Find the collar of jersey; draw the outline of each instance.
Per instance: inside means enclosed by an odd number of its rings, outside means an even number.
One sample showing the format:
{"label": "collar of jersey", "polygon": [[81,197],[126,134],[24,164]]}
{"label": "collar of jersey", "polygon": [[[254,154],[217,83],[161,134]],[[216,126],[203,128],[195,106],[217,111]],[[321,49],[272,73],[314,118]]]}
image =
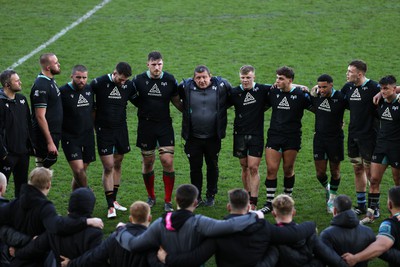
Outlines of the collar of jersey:
{"label": "collar of jersey", "polygon": [[367,78],[366,77],[366,81],[360,86],[366,86],[364,85],[370,81],[371,80]]}
{"label": "collar of jersey", "polygon": [[[150,71],[146,71],[146,73],[148,77],[148,78],[152,79],[154,78],[151,78],[150,73]],[[159,79],[162,79],[163,77],[164,72],[162,72]]]}
{"label": "collar of jersey", "polygon": [[[293,91],[297,88],[295,87],[296,86],[292,87],[290,91],[288,93],[294,92]],[[278,89],[282,92],[285,92],[281,89]]]}
{"label": "collar of jersey", "polygon": [[400,94],[399,96],[398,93],[395,98],[390,102],[389,102],[385,99],[383,100],[387,103],[391,103],[392,104],[398,101],[399,99]]}
{"label": "collar of jersey", "polygon": [[108,74],[108,76],[111,82],[114,82],[112,78],[112,74]]}
{"label": "collar of jersey", "polygon": [[[240,88],[244,91],[245,90],[242,85],[243,84],[240,84]],[[252,87],[250,90],[254,88],[256,83],[254,81]]]}
{"label": "collar of jersey", "polygon": [[330,98],[331,97],[333,97],[333,96],[336,92],[336,91],[332,86],[332,90]]}
{"label": "collar of jersey", "polygon": [[46,76],[41,73],[36,77],[40,78],[44,78],[50,81],[52,79]]}
{"label": "collar of jersey", "polygon": [[75,91],[77,90],[73,87],[72,82],[68,82],[69,87],[73,90]]}

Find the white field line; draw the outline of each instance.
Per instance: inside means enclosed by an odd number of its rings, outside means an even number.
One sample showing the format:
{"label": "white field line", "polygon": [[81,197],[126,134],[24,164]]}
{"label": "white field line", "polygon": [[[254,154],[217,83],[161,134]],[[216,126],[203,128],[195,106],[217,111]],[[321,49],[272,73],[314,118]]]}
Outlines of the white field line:
{"label": "white field line", "polygon": [[100,9],[105,5],[111,1],[112,0],[104,0],[103,2],[95,6],[95,7],[80,18],[65,28],[63,29],[51,38],[46,42],[42,44],[28,54],[21,58],[16,62],[9,67],[9,69],[14,69],[19,66],[37,53],[44,49],[51,44],[64,35],[70,30],[89,18],[96,12]]}

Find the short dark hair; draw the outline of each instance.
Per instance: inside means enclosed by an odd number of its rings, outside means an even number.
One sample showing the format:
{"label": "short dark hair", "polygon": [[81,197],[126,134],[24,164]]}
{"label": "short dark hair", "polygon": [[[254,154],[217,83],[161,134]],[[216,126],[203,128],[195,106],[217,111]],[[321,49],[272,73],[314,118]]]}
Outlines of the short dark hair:
{"label": "short dark hair", "polygon": [[396,84],[397,80],[396,79],[393,75],[390,75],[386,76],[380,79],[379,84],[382,85],[389,85]]}
{"label": "short dark hair", "polygon": [[11,76],[15,74],[17,74],[17,72],[11,69],[8,69],[4,71],[0,74],[0,80],[1,84],[3,87],[8,86],[5,84],[10,84],[11,82]]}
{"label": "short dark hair", "polygon": [[194,76],[197,73],[201,73],[205,72],[209,73],[207,74],[210,75],[210,71],[209,71],[208,67],[207,67],[204,65],[199,65],[195,68],[194,72]]}
{"label": "short dark hair", "polygon": [[86,72],[88,71],[86,67],[83,65],[75,65],[72,69],[71,75],[72,73],[72,75],[76,73],[74,72]]}
{"label": "short dark hair", "polygon": [[322,75],[318,77],[317,82],[324,82],[333,83],[333,79],[330,75],[326,74],[322,74]]}
{"label": "short dark hair", "polygon": [[353,66],[358,70],[364,73],[368,72],[367,71],[367,66],[366,62],[365,62],[361,60],[354,60],[349,63],[349,66]]}
{"label": "short dark hair", "polygon": [[276,72],[277,75],[282,75],[290,79],[294,80],[295,74],[293,69],[289,67],[285,66],[282,67],[277,69]]}
{"label": "short dark hair", "polygon": [[118,74],[123,75],[126,77],[130,77],[132,74],[132,70],[130,65],[126,62],[119,62],[116,66],[115,68]]}
{"label": "short dark hair", "polygon": [[334,200],[334,206],[336,209],[338,213],[345,212],[343,211],[350,210],[352,207],[352,202],[350,198],[346,195],[338,195]]}
{"label": "short dark hair", "polygon": [[249,203],[249,194],[243,189],[236,188],[238,189],[233,189],[229,191],[228,192],[229,204],[230,202],[231,207],[236,210],[241,210],[247,208],[247,207]]}
{"label": "short dark hair", "polygon": [[182,184],[177,188],[175,196],[177,204],[181,209],[185,209],[191,206],[197,198],[199,193],[197,187],[191,184]]}
{"label": "short dark hair", "polygon": [[389,200],[390,200],[395,208],[400,208],[400,186],[395,186],[391,188],[390,188],[388,192],[388,196]]}
{"label": "short dark hair", "polygon": [[251,72],[255,73],[255,68],[253,66],[249,65],[245,65],[241,67],[240,70],[240,74],[249,74],[247,73]]}
{"label": "short dark hair", "polygon": [[158,60],[162,59],[162,54],[158,51],[153,51],[149,53],[148,56],[148,61],[153,60]]}

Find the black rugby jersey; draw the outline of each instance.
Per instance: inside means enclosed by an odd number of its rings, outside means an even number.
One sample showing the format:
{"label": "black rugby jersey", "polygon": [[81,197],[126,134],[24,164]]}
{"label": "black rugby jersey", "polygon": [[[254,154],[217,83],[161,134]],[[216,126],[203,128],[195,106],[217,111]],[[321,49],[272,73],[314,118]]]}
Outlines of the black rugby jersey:
{"label": "black rugby jersey", "polygon": [[343,128],[342,130],[344,112],[347,106],[347,103],[340,91],[336,91],[336,90],[332,88],[332,92],[330,97],[325,97],[319,96],[313,97],[311,96],[312,103],[315,111],[315,131],[317,136],[323,138],[327,138],[343,136]]}
{"label": "black rugby jersey", "polygon": [[88,132],[93,131],[93,119],[92,115],[93,109],[93,93],[91,87],[87,84],[83,89],[79,90],[74,88],[71,81],[60,88],[61,96],[63,107],[63,123],[62,132],[63,136],[67,136],[69,138],[74,137],[78,137]]}
{"label": "black rugby jersey", "polygon": [[149,70],[139,75],[137,75],[133,81],[135,85],[138,92],[138,97],[135,101],[135,104],[138,108],[138,112],[137,114],[139,118],[145,118],[150,119],[156,121],[166,120],[170,120],[170,104],[171,98],[178,95],[178,89],[177,91],[178,84],[174,76],[164,71],[159,79],[154,79],[150,77]]}
{"label": "black rugby jersey", "polygon": [[298,87],[294,87],[288,92],[284,92],[281,90],[276,88],[272,88],[269,92],[268,97],[269,106],[273,107],[272,108],[272,113],[271,117],[270,126],[268,133],[272,133],[280,135],[301,135],[301,129],[302,125],[301,120],[304,113],[304,109],[312,109],[311,100],[309,94],[304,92]]}
{"label": "black rugby jersey", "polygon": [[373,97],[380,91],[380,87],[378,83],[374,81],[367,79],[363,85],[357,87],[352,83],[346,83],[341,91],[348,103],[350,114],[349,133],[349,137],[375,138],[377,129],[376,128],[376,108],[373,103]]}
{"label": "black rugby jersey", "polygon": [[379,127],[377,142],[381,142],[390,143],[396,142],[397,146],[399,146],[400,136],[400,113],[399,109],[400,105],[399,100],[397,97],[390,103],[383,99],[380,101],[377,109],[378,115],[380,120]]}
{"label": "black rugby jersey", "polygon": [[245,134],[258,135],[263,136],[264,130],[264,112],[266,107],[267,101],[268,93],[272,85],[267,85],[255,83],[252,89],[248,90],[243,89],[242,86],[238,86],[232,89],[231,93],[229,97],[229,102],[233,105],[235,109],[234,130],[234,134]]}
{"label": "black rugby jersey", "polygon": [[112,74],[107,74],[93,80],[90,85],[95,96],[95,110],[96,108],[95,125],[98,127],[117,128],[126,126],[126,108],[128,100],[132,102],[137,95],[134,85],[131,81],[127,81],[123,86],[117,86],[112,80]]}
{"label": "black rugby jersey", "polygon": [[35,133],[41,134],[41,130],[35,115],[35,108],[46,108],[45,117],[51,134],[61,134],[62,130],[62,125],[63,111],[61,98],[59,89],[54,79],[52,79],[40,73],[37,77],[32,87],[30,95],[32,115],[32,126]]}

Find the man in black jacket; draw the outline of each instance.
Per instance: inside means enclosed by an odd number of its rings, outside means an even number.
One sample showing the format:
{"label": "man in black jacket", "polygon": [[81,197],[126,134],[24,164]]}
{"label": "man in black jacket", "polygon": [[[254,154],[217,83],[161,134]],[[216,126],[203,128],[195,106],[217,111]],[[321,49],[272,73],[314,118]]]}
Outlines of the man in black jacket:
{"label": "man in black jacket", "polygon": [[[191,183],[197,187],[199,191],[199,205],[213,206],[215,202],[214,198],[218,190],[217,186],[219,174],[218,163],[218,157],[221,147],[221,140],[226,136],[227,118],[227,110],[228,106],[227,101],[228,94],[231,90],[231,86],[228,81],[220,77],[212,77],[209,70],[206,66],[200,65],[195,68],[194,73],[194,77],[183,81],[178,87],[179,95],[183,103],[182,132],[182,137],[186,141],[185,148],[185,152],[188,157],[190,165],[190,173]],[[203,203],[201,196],[202,192],[203,178],[202,169],[204,157],[207,165],[207,184],[206,199]]]}
{"label": "man in black jacket", "polygon": [[[71,234],[85,229],[88,225],[100,228],[103,228],[103,223],[101,219],[97,218],[87,218],[83,217],[75,218],[58,216],[53,203],[46,198],[51,186],[52,171],[43,167],[36,167],[30,174],[28,180],[28,184],[24,184],[21,188],[21,194],[19,198],[14,200],[7,204],[0,207],[0,225],[8,225],[13,227],[17,230],[32,237],[40,235],[46,230],[52,234]],[[19,262],[12,266],[20,266],[24,264],[23,262]],[[29,261],[25,263],[29,265]]]}
{"label": "man in black jacket", "polygon": [[[43,256],[47,254],[47,252],[51,250],[52,252],[47,260],[56,262],[59,267],[61,263],[60,254],[70,258],[77,258],[85,252],[98,246],[102,242],[103,233],[101,229],[93,227],[87,227],[81,231],[68,235],[50,234],[48,231],[42,234],[21,249],[17,249],[14,256],[18,259],[30,261],[41,261]],[[86,187],[81,187],[72,192],[69,200],[68,217],[73,218],[91,218],[95,203],[95,197],[93,191]],[[103,266],[99,264],[95,266]]]}
{"label": "man in black jacket", "polygon": [[[228,267],[236,266],[247,267],[258,266],[257,263],[263,261],[262,266],[275,266],[279,256],[275,247],[271,247],[271,243],[283,244],[301,240],[315,233],[315,228],[307,233],[302,230],[306,229],[302,226],[286,227],[284,228],[273,226],[263,219],[259,219],[256,223],[250,225],[243,230],[234,234],[226,235],[204,241],[200,246],[191,252],[183,253],[174,253],[170,251],[166,258],[165,251],[160,250],[158,254],[160,260],[170,266],[198,266],[206,261],[215,253],[215,257],[217,266]],[[228,192],[229,200],[227,207],[230,214],[225,219],[244,216],[250,211],[249,193],[242,189],[234,189]],[[294,227],[298,227],[296,232]]]}
{"label": "man in black jacket", "polygon": [[[347,266],[345,262],[330,248],[323,243],[318,237],[316,233],[315,233],[307,238],[293,244],[279,245],[278,248],[280,257],[277,266],[282,267],[290,266],[294,267],[317,266]],[[285,228],[286,227],[290,227],[297,224],[293,221],[293,217],[295,214],[294,202],[291,197],[285,194],[280,194],[272,202],[273,209],[272,213],[275,218],[277,226]]]}
{"label": "man in black jacket", "polygon": [[[132,253],[121,247],[115,238],[117,232],[114,232],[96,248],[87,252],[81,256],[72,260],[65,258],[61,265],[64,267],[77,267],[81,266],[85,267],[92,266],[99,266],[105,262],[109,262],[111,267],[129,266],[142,267],[148,267],[165,266],[158,261],[154,252],[149,254],[145,253]],[[130,222],[125,225],[128,232],[135,236],[139,235],[146,231],[151,221],[150,207],[147,203],[140,201],[135,201],[130,207],[130,214],[129,218]]]}
{"label": "man in black jacket", "polygon": [[[333,218],[331,222],[331,226],[322,231],[320,235],[322,241],[334,250],[339,255],[349,252],[354,254],[359,252],[366,248],[371,243],[375,241],[375,235],[371,228],[364,226],[360,224],[356,214],[352,209],[352,201],[347,195],[339,195],[334,199]],[[367,261],[361,262],[356,265],[358,267],[368,266],[368,262]]]}
{"label": "man in black jacket", "polygon": [[15,197],[19,196],[21,185],[27,183],[29,164],[29,155],[32,150],[32,146],[30,134],[32,126],[31,123],[31,117],[27,99],[23,95],[19,93],[22,90],[21,85],[22,83],[17,73],[13,70],[5,70],[0,75],[0,81],[4,89],[0,91],[0,171],[4,173],[8,180],[13,173],[15,189]]}
{"label": "man in black jacket", "polygon": [[[389,189],[388,196],[387,207],[391,215],[391,217],[384,220],[381,224],[375,241],[363,250],[355,254],[351,253],[344,253],[342,256],[349,266],[354,266],[358,263],[367,261],[379,256],[389,262],[388,267],[400,266],[400,257],[398,257],[400,250],[400,223],[398,218],[400,214],[400,186],[396,186]],[[388,258],[382,254],[386,252],[392,253],[396,257]]]}

